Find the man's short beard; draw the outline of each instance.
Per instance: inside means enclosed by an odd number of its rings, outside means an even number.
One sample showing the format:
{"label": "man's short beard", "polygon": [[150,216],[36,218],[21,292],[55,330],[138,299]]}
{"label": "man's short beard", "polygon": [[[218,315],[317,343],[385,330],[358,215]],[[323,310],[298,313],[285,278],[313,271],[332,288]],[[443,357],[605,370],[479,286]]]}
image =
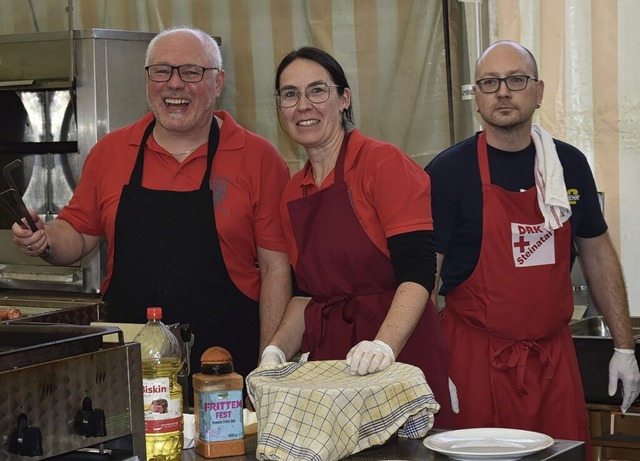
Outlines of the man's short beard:
{"label": "man's short beard", "polygon": [[532,120],[533,113],[526,117],[520,117],[516,119],[512,119],[506,120],[503,123],[500,118],[495,117],[491,117],[485,118],[481,113],[481,117],[485,123],[493,127],[497,130],[502,131],[506,133],[519,130],[524,127],[528,127]]}

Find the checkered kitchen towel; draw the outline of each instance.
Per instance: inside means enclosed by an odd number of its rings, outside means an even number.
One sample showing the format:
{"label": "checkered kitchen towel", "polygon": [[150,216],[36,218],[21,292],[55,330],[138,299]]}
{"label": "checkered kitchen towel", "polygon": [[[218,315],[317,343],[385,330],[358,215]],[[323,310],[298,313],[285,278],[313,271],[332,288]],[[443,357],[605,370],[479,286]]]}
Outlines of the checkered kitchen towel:
{"label": "checkered kitchen towel", "polygon": [[343,361],[314,361],[302,363],[291,363],[275,367],[264,367],[255,370],[246,377],[248,392],[256,410],[258,422],[258,436],[256,456],[258,460],[297,460],[330,461],[341,459],[372,446],[384,444],[393,434],[413,438],[422,438],[433,425],[434,415],[440,408],[421,370],[414,366],[396,362],[383,371],[363,376],[351,375],[347,363]]}

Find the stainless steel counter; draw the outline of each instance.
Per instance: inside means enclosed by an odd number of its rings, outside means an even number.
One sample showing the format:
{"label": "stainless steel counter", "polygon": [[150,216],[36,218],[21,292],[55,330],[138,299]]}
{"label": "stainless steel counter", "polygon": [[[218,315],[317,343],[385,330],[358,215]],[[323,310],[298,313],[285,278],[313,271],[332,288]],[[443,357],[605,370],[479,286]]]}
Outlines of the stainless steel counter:
{"label": "stainless steel counter", "polygon": [[[346,459],[353,460],[408,460],[433,461],[450,460],[447,456],[429,450],[423,444],[423,439],[405,439],[395,438],[383,446],[369,448]],[[583,442],[558,440],[554,445],[540,452],[521,459],[521,461],[544,461],[548,460],[559,461],[585,461],[585,447]],[[242,456],[215,458],[232,461],[253,460],[257,459],[255,455],[257,439],[254,435],[245,438],[246,455]],[[183,451],[182,461],[203,461],[207,459],[198,455],[193,449]]]}

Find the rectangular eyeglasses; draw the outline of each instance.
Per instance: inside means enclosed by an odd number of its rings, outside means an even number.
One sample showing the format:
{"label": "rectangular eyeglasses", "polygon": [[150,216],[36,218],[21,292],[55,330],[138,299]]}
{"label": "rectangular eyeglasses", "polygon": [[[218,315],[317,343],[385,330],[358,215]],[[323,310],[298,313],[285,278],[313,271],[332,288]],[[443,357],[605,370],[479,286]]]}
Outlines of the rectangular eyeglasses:
{"label": "rectangular eyeglasses", "polygon": [[503,78],[495,77],[491,77],[478,80],[476,82],[477,87],[482,93],[489,94],[499,91],[501,84],[504,82],[508,90],[513,91],[522,91],[527,87],[529,79],[538,82],[538,79],[527,75],[513,75]]}
{"label": "rectangular eyeglasses", "polygon": [[150,80],[154,82],[167,82],[172,78],[174,70],[177,70],[179,77],[183,82],[194,83],[202,81],[206,70],[221,70],[217,67],[206,67],[189,64],[175,66],[163,64],[147,65],[145,68]]}

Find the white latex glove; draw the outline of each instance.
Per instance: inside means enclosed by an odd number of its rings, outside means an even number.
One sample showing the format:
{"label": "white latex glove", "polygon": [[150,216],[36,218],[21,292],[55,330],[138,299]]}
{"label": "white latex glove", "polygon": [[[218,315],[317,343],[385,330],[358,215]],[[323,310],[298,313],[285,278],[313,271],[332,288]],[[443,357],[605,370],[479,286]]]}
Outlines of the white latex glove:
{"label": "white latex glove", "polygon": [[390,346],[380,340],[368,341],[365,340],[360,342],[349,351],[346,357],[346,362],[350,367],[352,375],[358,374],[363,375],[383,370],[390,366],[395,360],[395,356]]}
{"label": "white latex glove", "polygon": [[448,380],[451,403],[453,414],[459,414],[459,404],[457,392],[457,389],[453,381],[452,381],[450,377]]}
{"label": "white latex glove", "polygon": [[279,365],[286,362],[286,357],[283,351],[278,347],[274,345],[268,345],[264,350],[261,356],[261,360],[258,367],[268,366],[272,366]]}
{"label": "white latex glove", "polygon": [[636,359],[634,349],[622,349],[614,348],[614,353],[609,363],[609,375],[608,392],[609,396],[613,396],[616,392],[618,385],[618,380],[622,381],[622,389],[623,401],[621,407],[623,413],[627,411],[639,395],[640,391],[640,373]]}

